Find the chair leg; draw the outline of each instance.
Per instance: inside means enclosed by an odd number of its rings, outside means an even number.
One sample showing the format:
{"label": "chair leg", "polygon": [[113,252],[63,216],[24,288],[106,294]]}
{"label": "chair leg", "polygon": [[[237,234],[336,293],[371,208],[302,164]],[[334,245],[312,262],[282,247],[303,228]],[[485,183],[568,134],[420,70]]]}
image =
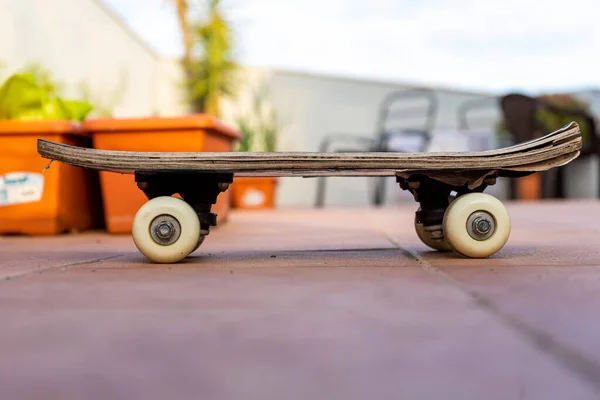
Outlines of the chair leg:
{"label": "chair leg", "polygon": [[560,167],[558,167],[556,172],[557,178],[556,176],[557,186],[557,192],[556,194],[558,199],[563,199],[565,198],[564,177],[564,168]]}

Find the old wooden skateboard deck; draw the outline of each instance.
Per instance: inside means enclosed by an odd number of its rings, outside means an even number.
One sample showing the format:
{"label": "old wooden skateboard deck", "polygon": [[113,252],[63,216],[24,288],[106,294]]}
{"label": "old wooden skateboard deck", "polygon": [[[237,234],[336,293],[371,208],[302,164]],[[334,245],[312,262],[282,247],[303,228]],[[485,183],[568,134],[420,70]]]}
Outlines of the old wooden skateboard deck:
{"label": "old wooden skateboard deck", "polygon": [[431,248],[442,251],[453,250],[467,257],[487,257],[499,251],[505,244],[510,233],[510,219],[504,205],[497,199],[483,192],[487,186],[494,185],[497,177],[519,177],[565,165],[578,156],[582,145],[582,140],[579,126],[573,122],[556,131],[531,141],[500,149],[478,152],[440,153],[396,153],[384,152],[346,153],[279,152],[261,153],[227,152],[212,153],[198,152],[191,153],[177,152],[172,153],[115,151],[76,147],[38,139],[38,152],[44,158],[80,167],[135,175],[136,183],[149,200],[137,213],[133,223],[132,234],[135,243],[141,253],[154,262],[169,263],[180,261],[196,250],[208,235],[210,227],[216,225],[216,215],[210,212],[219,194],[227,189],[235,176],[291,176],[306,177],[329,176],[395,176],[402,189],[410,191],[420,206],[415,215],[415,227],[418,237]]}

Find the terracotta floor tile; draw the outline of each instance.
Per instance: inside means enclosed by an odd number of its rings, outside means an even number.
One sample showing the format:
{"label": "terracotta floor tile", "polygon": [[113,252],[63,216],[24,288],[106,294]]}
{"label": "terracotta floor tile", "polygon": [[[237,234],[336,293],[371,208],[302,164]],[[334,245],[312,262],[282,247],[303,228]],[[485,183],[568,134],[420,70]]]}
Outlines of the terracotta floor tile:
{"label": "terracotta floor tile", "polygon": [[195,397],[217,399],[250,398],[408,398],[502,399],[519,397],[592,399],[596,396],[591,387],[573,373],[561,367],[473,303],[469,297],[416,268],[311,268],[267,267],[256,269],[187,268],[125,269],[107,264],[105,268],[53,271],[8,282],[0,292],[0,354],[0,392],[18,394],[21,398],[51,393],[62,399],[131,397],[151,399]]}
{"label": "terracotta floor tile", "polygon": [[414,209],[409,207],[379,210],[371,212],[373,224],[383,231],[400,246],[437,266],[452,267],[492,266],[581,265],[600,265],[600,202],[591,201],[571,202],[546,202],[534,203],[506,203],[511,219],[511,235],[505,247],[495,255],[485,260],[468,259],[458,255],[433,251],[421,243],[414,232],[413,223]]}
{"label": "terracotta floor tile", "polygon": [[368,222],[368,210],[357,210],[353,209],[341,210],[283,209],[273,213],[258,212],[238,213],[231,216],[230,223],[211,233],[205,242],[208,250],[234,247],[237,250],[270,250],[274,251],[305,250],[363,249],[376,248],[395,248],[392,244],[370,226]]}
{"label": "terracotta floor tile", "polygon": [[[599,399],[599,324],[595,324],[600,290],[598,202],[575,203],[509,204],[514,226],[510,242],[497,256],[486,260],[468,260],[455,255],[429,252],[419,241],[412,226],[416,204],[389,209],[284,209],[273,212],[233,213],[229,223],[213,231],[199,251],[180,265],[151,265],[137,251],[129,236],[89,234],[48,238],[0,238],[0,273],[19,275],[0,284],[0,398],[130,398],[291,399],[436,398],[459,399]],[[530,326],[539,337],[526,330]]]}
{"label": "terracotta floor tile", "polygon": [[6,237],[0,236],[0,280],[9,279],[30,273],[36,273],[45,269],[90,262],[118,257],[121,249],[128,248],[121,239],[100,234],[86,234],[79,235],[66,235],[47,237],[26,237],[22,236]]}
{"label": "terracotta floor tile", "polygon": [[569,363],[575,363],[572,368],[582,368],[600,383],[600,322],[597,317],[600,306],[600,266],[591,267],[579,266],[542,266],[538,267],[485,267],[440,269],[445,273],[492,308],[502,317],[524,325],[523,330],[532,340],[547,346],[549,352]]}

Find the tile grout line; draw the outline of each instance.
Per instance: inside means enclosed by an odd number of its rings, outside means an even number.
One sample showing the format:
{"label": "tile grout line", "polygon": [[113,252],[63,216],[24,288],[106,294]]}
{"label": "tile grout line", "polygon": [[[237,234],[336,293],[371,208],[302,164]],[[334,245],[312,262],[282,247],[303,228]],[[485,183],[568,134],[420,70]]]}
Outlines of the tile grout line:
{"label": "tile grout line", "polygon": [[25,277],[29,275],[41,274],[42,272],[46,272],[55,269],[60,269],[92,264],[102,262],[108,260],[114,259],[123,256],[121,255],[115,255],[111,256],[103,257],[100,258],[74,262],[56,265],[25,272],[8,275],[4,276],[0,278],[0,282],[6,282]]}
{"label": "tile grout line", "polygon": [[600,364],[588,358],[560,342],[544,331],[529,325],[517,318],[501,310],[493,301],[466,287],[441,270],[435,267],[416,254],[405,248],[382,229],[376,228],[380,233],[403,253],[416,261],[424,271],[449,284],[474,300],[477,305],[507,326],[516,331],[519,335],[524,336],[527,341],[543,353],[550,356],[561,365],[593,387],[595,391],[600,392]]}

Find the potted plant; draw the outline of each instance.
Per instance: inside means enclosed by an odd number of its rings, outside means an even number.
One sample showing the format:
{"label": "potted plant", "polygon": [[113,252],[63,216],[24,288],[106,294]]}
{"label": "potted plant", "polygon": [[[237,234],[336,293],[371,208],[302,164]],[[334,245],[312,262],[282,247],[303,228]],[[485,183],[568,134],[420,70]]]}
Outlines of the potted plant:
{"label": "potted plant", "polygon": [[[534,138],[540,137],[549,132],[557,130],[572,121],[578,122],[582,132],[582,137],[585,144],[589,139],[588,127],[581,118],[569,114],[569,111],[582,112],[586,113],[589,112],[587,104],[568,94],[547,94],[538,96],[537,99],[549,107],[537,107],[534,118],[536,127],[538,127],[534,133]],[[515,187],[518,199],[523,200],[537,200],[541,198],[542,194],[542,172],[538,172],[527,176],[516,179],[513,183]],[[507,135],[505,124],[503,120],[499,125],[497,132],[498,140],[505,140]]]}
{"label": "potted plant", "polygon": [[541,101],[550,106],[559,109],[564,110],[564,112],[557,111],[553,112],[542,107],[538,111],[536,118],[540,126],[544,127],[545,133],[559,129],[569,123],[573,121],[577,122],[580,126],[582,138],[585,146],[590,139],[589,127],[583,119],[575,115],[571,115],[569,111],[580,113],[589,113],[589,105],[586,103],[569,94],[547,94],[538,97]]}
{"label": "potted plant", "polygon": [[70,230],[84,230],[102,225],[96,175],[91,171],[65,165],[56,165],[42,173],[47,163],[37,152],[37,139],[41,138],[65,144],[87,147],[91,145],[90,139],[80,128],[79,123],[84,120],[93,108],[88,102],[61,98],[58,86],[52,82],[49,74],[39,67],[34,66],[9,76],[0,88],[0,233],[25,234],[54,234]]}
{"label": "potted plant", "polygon": [[[85,121],[82,128],[92,134],[94,148],[129,151],[176,152],[219,152],[232,151],[235,143],[240,137],[237,131],[221,122],[219,105],[221,97],[233,91],[230,75],[236,67],[231,58],[231,44],[229,28],[222,15],[219,0],[207,0],[207,17],[203,22],[190,22],[188,16],[187,1],[177,1],[179,23],[182,30],[185,43],[185,55],[181,63],[186,77],[186,86],[191,114],[178,117],[104,118]],[[137,188],[133,176],[101,171],[100,176],[107,231],[111,233],[131,233],[133,219],[137,211],[147,200],[144,194]],[[212,209],[218,216],[219,225],[226,221],[230,204],[230,190],[221,193]]]}
{"label": "potted plant", "polygon": [[[278,118],[274,109],[267,102],[267,93],[264,86],[253,92],[250,110],[236,118],[236,123],[242,139],[238,142],[237,151],[254,152],[275,152],[277,148],[278,131],[279,127]],[[267,209],[275,207],[275,202],[277,181],[276,177],[236,177],[232,185],[232,208],[241,209]]]}
{"label": "potted plant", "polygon": [[[586,120],[585,116],[592,117],[589,104],[570,94],[547,94],[539,96],[540,100],[549,107],[547,108],[541,107],[536,116],[539,124],[545,132],[553,131],[558,129],[573,121],[577,122],[580,128],[583,142],[582,155],[586,154],[589,149],[592,134],[596,136],[596,132],[590,132],[590,126]],[[573,195],[580,196],[588,190],[581,191],[578,187],[594,187],[593,168],[588,162],[593,161],[589,158],[581,157],[569,165],[550,171],[545,172],[544,174],[561,186],[561,190],[565,196]],[[569,183],[576,181],[580,183],[573,186]],[[568,176],[576,176],[576,179],[569,179]],[[574,188],[576,193],[571,192]]]}

